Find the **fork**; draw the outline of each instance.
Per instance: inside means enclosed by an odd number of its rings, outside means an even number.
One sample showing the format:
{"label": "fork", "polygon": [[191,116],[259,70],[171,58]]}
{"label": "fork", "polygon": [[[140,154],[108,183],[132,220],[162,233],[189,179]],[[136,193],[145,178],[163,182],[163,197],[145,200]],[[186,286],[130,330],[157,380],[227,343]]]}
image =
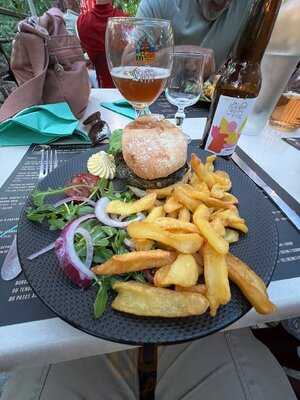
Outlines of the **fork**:
{"label": "fork", "polygon": [[[21,266],[18,257],[17,253],[16,234],[2,265],[1,270],[1,279],[8,281],[14,279],[22,272]],[[49,145],[44,145],[41,149],[41,156],[39,173],[38,178],[38,182],[44,178],[57,167],[58,161],[57,150],[52,149]]]}
{"label": "fork", "polygon": [[57,150],[53,149],[49,146],[43,146],[41,150],[41,155],[40,168],[39,172],[38,181],[42,180],[44,178],[57,167],[58,163]]}

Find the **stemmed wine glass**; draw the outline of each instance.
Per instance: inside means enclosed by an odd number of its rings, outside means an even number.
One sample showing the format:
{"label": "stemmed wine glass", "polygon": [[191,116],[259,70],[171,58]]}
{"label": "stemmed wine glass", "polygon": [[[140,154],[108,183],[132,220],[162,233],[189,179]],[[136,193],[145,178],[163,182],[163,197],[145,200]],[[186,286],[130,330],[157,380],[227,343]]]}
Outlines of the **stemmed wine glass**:
{"label": "stemmed wine glass", "polygon": [[173,33],[170,21],[158,19],[152,19],[128,17],[115,17],[109,19],[107,24],[105,41],[107,62],[111,75],[116,86],[124,97],[135,109],[138,116],[150,113],[148,107],[157,99],[164,89],[166,83],[172,69],[173,53]]}
{"label": "stemmed wine glass", "polygon": [[167,100],[173,105],[177,106],[177,111],[175,115],[176,125],[182,126],[185,117],[184,108],[194,105],[199,99],[202,93],[204,68],[206,60],[206,56],[207,55],[195,52],[175,52],[173,58],[173,66],[172,71],[167,83],[167,87],[165,92]]}

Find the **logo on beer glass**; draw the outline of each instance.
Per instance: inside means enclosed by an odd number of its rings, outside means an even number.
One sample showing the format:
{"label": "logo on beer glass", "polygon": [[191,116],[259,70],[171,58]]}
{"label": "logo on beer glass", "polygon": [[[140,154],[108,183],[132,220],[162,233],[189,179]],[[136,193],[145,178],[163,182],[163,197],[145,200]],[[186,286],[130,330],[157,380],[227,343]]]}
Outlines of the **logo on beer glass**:
{"label": "logo on beer glass", "polygon": [[145,34],[140,39],[137,43],[136,48],[136,59],[137,63],[149,64],[154,61],[155,57],[156,49],[155,45],[149,36]]}

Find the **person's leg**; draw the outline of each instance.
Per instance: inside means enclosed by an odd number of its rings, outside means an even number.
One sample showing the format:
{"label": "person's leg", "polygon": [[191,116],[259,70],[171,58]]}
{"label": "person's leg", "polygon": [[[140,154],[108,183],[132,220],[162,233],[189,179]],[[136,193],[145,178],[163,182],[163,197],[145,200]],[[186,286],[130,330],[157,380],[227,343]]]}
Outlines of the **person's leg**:
{"label": "person's leg", "polygon": [[97,356],[51,365],[43,368],[33,368],[27,369],[14,373],[4,389],[2,400],[99,400],[133,400],[138,398],[137,356],[137,350],[131,350],[127,351],[112,353],[107,355]]}
{"label": "person's leg", "polygon": [[[226,333],[219,333],[197,341],[171,346],[163,346],[159,348],[158,373],[156,400],[196,400],[200,399],[221,400],[297,400],[282,369],[266,347],[253,337],[249,329],[245,329]],[[53,365],[42,374],[35,371],[34,379],[30,379],[30,373],[23,373],[22,380],[18,374],[10,384],[11,392],[6,391],[2,400],[51,400],[55,399],[74,400],[138,399],[137,353],[137,349],[120,352]]]}
{"label": "person's leg", "polygon": [[156,394],[158,400],[176,399],[187,400],[201,399],[218,400],[297,400],[281,367],[266,347],[255,338],[249,329],[243,329],[229,332],[216,334],[200,340],[175,346],[167,346],[161,349],[159,353],[158,382]]}

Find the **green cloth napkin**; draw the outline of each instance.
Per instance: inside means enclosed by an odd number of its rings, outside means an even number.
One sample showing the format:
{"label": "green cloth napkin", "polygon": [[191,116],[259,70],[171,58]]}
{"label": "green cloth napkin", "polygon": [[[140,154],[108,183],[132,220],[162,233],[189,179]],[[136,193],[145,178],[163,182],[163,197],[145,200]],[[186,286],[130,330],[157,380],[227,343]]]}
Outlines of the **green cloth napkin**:
{"label": "green cloth napkin", "polygon": [[89,142],[88,136],[83,132],[77,129],[78,123],[79,122],[73,114],[70,108],[66,102],[65,102],[50,104],[33,106],[23,110],[11,118],[1,123],[0,124],[0,146],[8,146],[29,145],[33,143],[42,144],[46,144],[65,137],[75,134],[79,136],[84,142]]}
{"label": "green cloth napkin", "polygon": [[132,106],[125,100],[117,100],[119,101],[109,102],[105,102],[101,103],[101,106],[117,113],[125,116],[131,119],[135,119],[136,117],[136,113]]}

